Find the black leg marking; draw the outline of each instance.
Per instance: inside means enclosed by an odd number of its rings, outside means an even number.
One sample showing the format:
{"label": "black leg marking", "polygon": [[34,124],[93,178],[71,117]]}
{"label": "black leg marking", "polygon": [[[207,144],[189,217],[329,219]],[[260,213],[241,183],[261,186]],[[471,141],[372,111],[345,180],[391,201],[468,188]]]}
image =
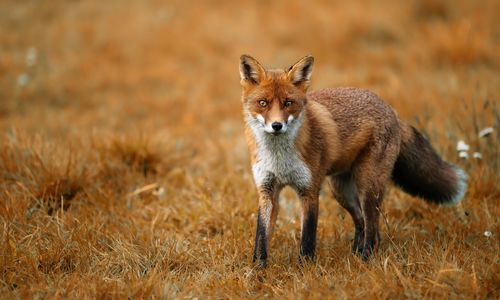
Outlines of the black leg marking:
{"label": "black leg marking", "polygon": [[266,228],[261,214],[261,210],[259,207],[258,214],[256,234],[254,253],[253,258],[253,262],[259,261],[259,262],[262,267],[266,267],[267,263],[267,249]]}
{"label": "black leg marking", "polygon": [[365,232],[364,240],[360,254],[363,260],[367,260],[373,254],[376,249],[378,245],[379,239],[379,204],[381,201],[381,193],[378,192],[374,193],[368,193],[366,196],[363,207],[363,211],[365,223]]}
{"label": "black leg marking", "polygon": [[312,261],[315,257],[316,238],[317,224],[317,210],[312,209],[308,214],[304,216],[305,219],[303,220],[301,242],[300,255],[303,257],[310,258]]}
{"label": "black leg marking", "polygon": [[259,189],[259,204],[254,252],[253,257],[254,262],[258,261],[261,267],[267,267],[268,248],[278,213],[279,206],[278,199],[281,187],[276,185],[271,173],[268,179]]}
{"label": "black leg marking", "polygon": [[310,191],[305,193],[301,193],[300,196],[302,204],[302,220],[300,252],[301,256],[309,259],[314,260],[315,256],[316,241],[316,237],[318,217],[318,200],[319,192],[312,192]]}
{"label": "black leg marking", "polygon": [[364,230],[365,229],[356,227],[355,232],[354,240],[352,246],[352,252],[355,253],[361,253],[362,251],[364,239]]}

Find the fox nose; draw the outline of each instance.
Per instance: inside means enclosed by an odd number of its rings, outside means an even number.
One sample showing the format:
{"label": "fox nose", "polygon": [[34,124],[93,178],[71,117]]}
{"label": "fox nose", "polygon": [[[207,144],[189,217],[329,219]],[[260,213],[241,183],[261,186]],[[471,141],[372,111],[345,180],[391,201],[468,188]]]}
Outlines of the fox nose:
{"label": "fox nose", "polygon": [[276,130],[276,132],[281,130],[283,126],[283,124],[279,122],[273,122],[271,126],[272,127],[275,132]]}

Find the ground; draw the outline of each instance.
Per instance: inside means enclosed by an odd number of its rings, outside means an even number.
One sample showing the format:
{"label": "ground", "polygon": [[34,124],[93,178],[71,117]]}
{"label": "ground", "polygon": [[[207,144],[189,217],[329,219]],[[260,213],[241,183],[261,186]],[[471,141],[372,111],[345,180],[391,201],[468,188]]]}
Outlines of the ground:
{"label": "ground", "polygon": [[[0,3],[0,235],[0,298],[227,298],[321,298],[499,298],[500,291],[499,199],[500,50],[499,1],[253,1],[7,1]],[[268,269],[258,269],[251,260],[258,202],[243,133],[238,66],[241,53],[253,55],[267,66],[286,67],[308,53],[316,57],[311,88],[355,86],[373,90],[396,109],[400,117],[421,130],[445,159],[465,169],[469,176],[469,187],[464,201],[453,207],[440,207],[409,196],[390,186],[383,207],[380,251],[366,264],[349,251],[354,229],[349,216],[335,201],[326,183],[320,201],[317,262],[298,262],[299,204],[294,193],[287,189],[280,199],[281,210],[271,247]],[[455,147],[460,140],[469,145],[468,158],[460,158]],[[492,126],[493,132],[480,138],[479,131]]]}

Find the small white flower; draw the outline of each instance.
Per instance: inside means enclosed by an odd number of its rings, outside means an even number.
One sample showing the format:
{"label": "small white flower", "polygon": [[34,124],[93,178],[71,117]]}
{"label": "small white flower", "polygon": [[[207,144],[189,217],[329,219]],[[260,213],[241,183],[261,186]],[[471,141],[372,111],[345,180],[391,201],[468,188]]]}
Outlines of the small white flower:
{"label": "small white flower", "polygon": [[459,157],[465,159],[467,159],[469,157],[467,152],[465,151],[460,151],[459,153]]}
{"label": "small white flower", "polygon": [[492,232],[490,231],[485,231],[484,234],[485,237],[491,237],[492,236]]}
{"label": "small white flower", "polygon": [[20,75],[19,75],[17,79],[17,83],[20,87],[24,87],[25,86],[29,83],[30,79],[28,74],[24,73]]}
{"label": "small white flower", "polygon": [[462,140],[459,140],[457,144],[457,151],[461,152],[462,151],[468,151],[470,148],[471,147]]}
{"label": "small white flower", "polygon": [[482,159],[482,154],[478,152],[474,152],[473,154],[473,158],[478,159]]}
{"label": "small white flower", "polygon": [[484,137],[488,136],[493,133],[494,130],[493,127],[487,127],[483,129],[478,133],[479,137]]}
{"label": "small white flower", "polygon": [[26,56],[26,62],[27,66],[31,66],[35,65],[35,64],[37,60],[37,52],[36,48],[32,47],[28,49]]}
{"label": "small white flower", "polygon": [[161,187],[159,187],[153,191],[152,194],[158,197],[158,198],[162,198],[165,194],[165,188]]}

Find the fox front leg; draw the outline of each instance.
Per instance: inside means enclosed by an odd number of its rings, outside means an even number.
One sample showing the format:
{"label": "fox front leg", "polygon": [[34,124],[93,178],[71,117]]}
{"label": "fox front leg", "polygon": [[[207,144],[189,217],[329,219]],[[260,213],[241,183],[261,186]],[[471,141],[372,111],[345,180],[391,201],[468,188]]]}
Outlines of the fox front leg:
{"label": "fox front leg", "polygon": [[316,240],[316,236],[318,217],[319,202],[318,199],[319,194],[316,192],[307,192],[301,195],[302,212],[300,252],[300,256],[307,259],[314,260],[315,256]]}
{"label": "fox front leg", "polygon": [[267,267],[268,248],[278,213],[278,193],[277,189],[261,188],[259,191],[259,206],[258,213],[256,235],[253,262],[258,262],[261,267]]}

